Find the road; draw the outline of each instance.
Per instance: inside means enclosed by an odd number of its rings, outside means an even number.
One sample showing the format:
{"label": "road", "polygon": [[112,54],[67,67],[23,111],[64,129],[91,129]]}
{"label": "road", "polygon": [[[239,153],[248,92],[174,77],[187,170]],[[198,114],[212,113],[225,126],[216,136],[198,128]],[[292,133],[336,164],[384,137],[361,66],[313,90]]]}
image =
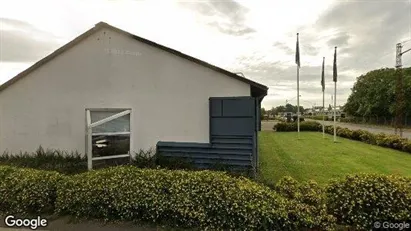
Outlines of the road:
{"label": "road", "polygon": [[[395,132],[394,128],[385,127],[372,125],[355,124],[345,123],[336,122],[337,126],[348,128],[352,130],[357,130],[359,129],[366,130],[373,133],[378,134],[378,133],[395,134]],[[278,122],[276,121],[262,121],[262,126],[261,124],[262,130],[263,130],[267,131],[272,130],[273,126]],[[403,137],[406,138],[411,139],[411,131],[410,129],[406,129],[403,133]],[[324,121],[326,126],[327,125],[333,125],[333,121]],[[314,121],[316,120],[312,120],[306,119],[306,121]],[[321,123],[323,121],[316,121]]]}
{"label": "road", "polygon": [[278,121],[270,120],[269,121],[263,120],[261,123],[261,130],[266,131],[271,131],[273,130],[273,126],[277,123],[278,123]]}

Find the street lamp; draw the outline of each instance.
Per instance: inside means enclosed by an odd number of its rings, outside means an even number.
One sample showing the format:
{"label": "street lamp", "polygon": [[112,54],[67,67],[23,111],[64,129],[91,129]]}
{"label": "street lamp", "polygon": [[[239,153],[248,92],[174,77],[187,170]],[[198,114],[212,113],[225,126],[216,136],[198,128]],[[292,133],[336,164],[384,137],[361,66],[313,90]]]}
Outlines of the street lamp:
{"label": "street lamp", "polygon": [[[287,98],[286,100],[286,104],[290,101],[296,98],[297,97],[294,97],[288,100]],[[301,97],[301,95],[298,96]]]}
{"label": "street lamp", "polygon": [[402,42],[396,44],[396,65],[397,73],[396,88],[395,92],[396,96],[395,122],[395,134],[397,134],[397,129],[399,129],[400,137],[402,137],[403,133],[402,128],[403,130],[403,116],[405,107],[404,90],[403,82],[402,63],[402,55],[410,51],[411,51],[411,48],[404,51],[402,51],[403,45],[407,42],[411,41],[411,39],[406,41]]}

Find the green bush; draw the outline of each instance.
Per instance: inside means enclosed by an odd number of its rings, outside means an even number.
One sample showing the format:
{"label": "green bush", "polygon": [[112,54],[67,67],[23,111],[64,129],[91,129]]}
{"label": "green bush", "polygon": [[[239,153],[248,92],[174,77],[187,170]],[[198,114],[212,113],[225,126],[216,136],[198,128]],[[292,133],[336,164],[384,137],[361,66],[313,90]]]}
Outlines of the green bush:
{"label": "green bush", "polygon": [[57,150],[53,150],[49,149],[45,150],[40,146],[35,152],[31,153],[27,153],[11,154],[7,152],[0,156],[0,164],[7,165],[37,169],[55,171],[66,174],[73,174],[87,171],[87,158],[83,156],[76,152],[68,152]]}
{"label": "green bush", "polygon": [[314,206],[320,205],[325,203],[325,198],[324,189],[318,185],[315,181],[310,181],[301,183],[292,178],[293,177],[284,177],[278,181],[274,188],[276,192],[285,197],[289,199],[297,200],[298,202]]}
{"label": "green bush", "polygon": [[370,144],[376,144],[376,135],[370,132],[362,130],[361,133],[360,137],[360,141]]}
{"label": "green bush", "polygon": [[[0,165],[4,165],[37,169],[42,170],[56,171],[63,174],[75,174],[87,172],[87,157],[77,152],[71,152],[49,149],[45,150],[40,146],[34,153],[23,153],[13,154],[5,152],[3,155],[0,155]],[[95,169],[116,165],[132,165],[141,168],[150,168],[154,169],[158,168],[177,169],[194,169],[193,164],[188,160],[181,158],[175,158],[163,157],[155,153],[155,149],[150,149],[146,151],[142,150],[135,153],[135,158],[132,158],[131,161],[127,158],[108,160],[95,161],[93,164]]]}
{"label": "green bush", "polygon": [[[300,131],[321,131],[322,129],[322,125],[319,123],[315,121],[302,121],[304,122],[300,122]],[[279,132],[286,132],[293,131],[297,131],[298,127],[296,122],[292,122],[294,123],[278,123],[275,125],[274,125],[273,129]]]}
{"label": "green bush", "polygon": [[44,171],[25,168],[18,168],[7,166],[0,166],[0,174],[1,178],[0,185],[0,198],[2,198],[0,205],[0,211],[11,213],[27,214],[50,213],[54,212],[54,206],[56,198],[56,186],[62,177],[59,173],[50,171]]}
{"label": "green bush", "polygon": [[371,230],[374,221],[402,221],[411,219],[411,178],[390,175],[392,176],[372,174],[349,175],[343,179],[332,181],[327,187],[326,191],[327,195],[329,212],[337,218],[339,224],[343,224],[353,226],[360,229]]}
{"label": "green bush", "polygon": [[411,153],[411,141],[409,140],[405,141],[404,141],[402,145],[402,149],[403,151]]}
{"label": "green bush", "polygon": [[[411,140],[404,138],[399,137],[401,136],[381,133],[379,134],[375,134],[365,130],[351,130],[347,128],[344,128],[337,126],[336,131],[337,136],[358,141],[364,142],[370,144],[398,150],[406,152],[411,153]],[[308,121],[300,123],[300,131],[322,131],[322,125],[317,122]],[[278,123],[272,128],[279,132],[297,131],[297,123]],[[333,125],[329,125],[325,126],[325,133],[332,135],[334,134],[334,129]]]}
{"label": "green bush", "polygon": [[315,181],[310,181],[301,183],[290,177],[284,177],[278,181],[274,188],[275,191],[286,198],[297,202],[297,204],[302,205],[310,210],[315,215],[316,219],[315,223],[320,224],[319,227],[323,229],[327,229],[331,226],[328,224],[334,224],[337,220],[331,215],[329,215],[327,210],[325,193],[324,188],[319,186]]}
{"label": "green bush", "polygon": [[[315,116],[311,116],[307,117],[308,119],[317,120],[321,120],[322,121],[323,120],[323,116],[321,115],[317,115]],[[326,117],[325,115],[324,120],[327,120],[327,116]]]}
{"label": "green bush", "polygon": [[361,141],[361,138],[362,130],[353,130],[352,133],[351,139],[359,141]]}
{"label": "green bush", "polygon": [[300,230],[304,229],[333,230],[336,224],[352,226],[361,229],[369,229],[374,221],[411,219],[411,178],[370,174],[351,175],[341,179],[332,181],[329,185],[322,187],[312,181],[300,183],[289,177],[282,178],[272,189],[243,177],[232,177],[224,172],[204,171],[190,171],[157,169],[140,169],[133,166],[116,167],[90,171],[85,173],[63,176],[56,172],[12,167],[0,165],[0,211],[8,213],[31,214],[41,214],[54,212],[61,215],[72,215],[82,218],[95,218],[99,219],[133,221],[145,220],[175,226],[223,230]]}
{"label": "green bush", "polygon": [[408,140],[397,135],[391,135],[382,133],[375,135],[376,144],[380,146],[386,147],[398,150],[403,150],[403,147],[407,145]]}
{"label": "green bush", "polygon": [[316,211],[309,206],[293,200],[288,200],[266,187],[242,177],[237,178],[231,177],[225,173],[208,171],[180,171],[143,169],[127,166],[87,172],[82,174],[71,176],[60,184],[57,191],[57,212],[81,217],[100,218],[111,220],[147,220],[153,222],[166,222],[173,225],[187,227],[198,227],[212,229],[235,230],[239,229],[268,230],[295,230],[306,227],[328,229],[333,226],[332,220],[328,223],[323,219],[318,217]]}

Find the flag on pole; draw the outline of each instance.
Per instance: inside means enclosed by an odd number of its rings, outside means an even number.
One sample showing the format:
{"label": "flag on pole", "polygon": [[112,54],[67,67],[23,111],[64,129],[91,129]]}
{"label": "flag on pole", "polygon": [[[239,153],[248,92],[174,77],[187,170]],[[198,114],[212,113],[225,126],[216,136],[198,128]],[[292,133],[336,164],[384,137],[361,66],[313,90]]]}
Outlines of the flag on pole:
{"label": "flag on pole", "polygon": [[323,57],[322,68],[322,72],[321,81],[322,89],[323,93],[325,89],[325,79],[324,75],[325,75],[324,71],[324,67],[325,57]]}
{"label": "flag on pole", "polygon": [[296,48],[296,55],[295,59],[296,59],[295,61],[298,67],[300,67],[300,58],[299,43],[299,33],[297,33],[297,37]]}
{"label": "flag on pole", "polygon": [[334,59],[333,66],[333,81],[336,82],[337,82],[337,47],[335,47]]}

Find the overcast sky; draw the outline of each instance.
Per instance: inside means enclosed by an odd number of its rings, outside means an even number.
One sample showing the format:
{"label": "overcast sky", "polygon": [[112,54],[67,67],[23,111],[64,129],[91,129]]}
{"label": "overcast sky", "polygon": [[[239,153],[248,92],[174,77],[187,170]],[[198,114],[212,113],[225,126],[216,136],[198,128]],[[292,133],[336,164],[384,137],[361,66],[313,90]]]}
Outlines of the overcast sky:
{"label": "overcast sky", "polygon": [[[332,71],[333,46],[338,46],[338,83],[337,104],[345,103],[356,77],[371,70],[384,67],[395,67],[395,44],[411,38],[411,0],[398,0],[394,1],[370,0],[365,1],[299,0],[234,1],[230,0],[210,1],[180,1],[92,0],[10,0],[4,1],[0,9],[0,85],[37,61],[92,27],[98,22],[103,21],[134,34],[148,39],[234,72],[243,72],[246,77],[266,85],[270,88],[268,96],[263,100],[263,106],[267,108],[288,102],[296,104],[296,79],[295,52],[296,32],[300,33],[301,66],[300,73],[300,86],[301,104],[306,107],[322,104],[322,98],[320,80],[322,56],[326,56],[326,106],[330,103],[333,92]],[[411,66],[411,52],[403,56],[403,66]],[[411,42],[407,42],[404,49],[411,48]]]}

